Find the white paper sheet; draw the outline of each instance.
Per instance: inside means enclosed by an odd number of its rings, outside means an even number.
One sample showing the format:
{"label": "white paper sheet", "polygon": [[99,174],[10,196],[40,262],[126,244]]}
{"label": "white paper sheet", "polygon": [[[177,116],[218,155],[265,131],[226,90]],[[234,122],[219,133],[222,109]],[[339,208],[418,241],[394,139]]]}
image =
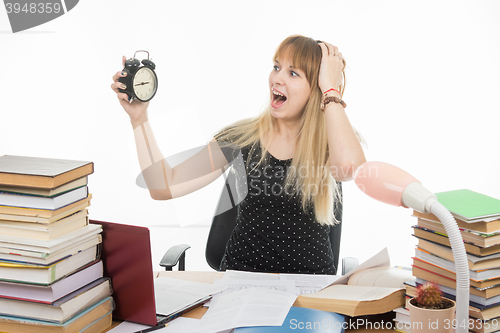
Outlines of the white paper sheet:
{"label": "white paper sheet", "polygon": [[[229,271],[228,269],[221,280],[217,280],[213,283],[230,288],[223,293],[229,292],[229,290],[234,291],[246,288],[255,287],[261,287],[274,289],[292,293],[296,295],[314,293],[329,285],[341,277],[333,275],[303,274],[288,274],[282,273],[278,274],[240,271]],[[295,285],[294,289],[291,287]]]}
{"label": "white paper sheet", "polygon": [[242,290],[221,296],[212,301],[209,310],[199,322],[199,328],[194,332],[201,333],[213,333],[222,331],[237,327],[258,326],[281,326],[297,296],[287,293],[274,290],[259,288],[253,288]]}
{"label": "white paper sheet", "polygon": [[215,294],[225,289],[224,287],[208,284],[194,282],[175,279],[160,276],[154,279],[156,310],[157,314],[167,315],[185,308],[199,300],[211,295]]}
{"label": "white paper sheet", "polygon": [[288,281],[284,280],[245,280],[241,279],[233,280],[225,280],[223,279],[219,280],[215,280],[213,284],[227,289],[216,295],[214,295],[214,299],[219,297],[222,295],[234,292],[245,289],[256,288],[262,288],[281,291],[286,292],[291,294],[295,294],[296,288],[295,282],[291,280]]}
{"label": "white paper sheet", "polygon": [[221,280],[225,281],[230,280],[280,280],[279,274],[272,273],[252,272],[243,271],[227,270]]}
{"label": "white paper sheet", "polygon": [[279,276],[281,281],[293,281],[296,287],[295,292],[296,295],[309,294],[314,293],[322,289],[336,281],[341,276],[331,275],[303,274],[290,274],[280,273]]}

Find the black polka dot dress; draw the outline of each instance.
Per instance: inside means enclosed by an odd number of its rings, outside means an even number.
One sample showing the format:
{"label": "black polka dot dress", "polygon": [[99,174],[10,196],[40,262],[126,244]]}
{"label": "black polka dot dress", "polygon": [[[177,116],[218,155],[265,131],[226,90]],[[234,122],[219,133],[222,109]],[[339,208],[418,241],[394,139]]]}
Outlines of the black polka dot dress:
{"label": "black polka dot dress", "polygon": [[[267,162],[255,168],[260,158],[261,150],[253,152],[250,163],[246,163],[250,148],[242,148],[241,152],[243,159],[235,162],[241,165],[235,165],[235,170],[243,170],[247,175],[237,175],[239,191],[245,185],[248,193],[238,206],[237,223],[226,246],[225,254],[221,263],[221,269],[226,269],[263,272],[324,274],[335,274],[333,254],[329,236],[330,227],[316,223],[312,209],[306,214],[301,207],[300,198],[283,186],[291,160],[280,160],[268,154]],[[222,149],[229,162],[232,158],[233,154],[226,149]],[[241,180],[246,176],[246,182]]]}

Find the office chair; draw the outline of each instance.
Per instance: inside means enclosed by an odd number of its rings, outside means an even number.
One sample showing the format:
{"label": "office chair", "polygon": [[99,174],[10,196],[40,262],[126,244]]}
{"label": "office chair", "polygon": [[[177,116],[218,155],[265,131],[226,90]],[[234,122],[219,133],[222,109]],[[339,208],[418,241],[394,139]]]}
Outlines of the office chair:
{"label": "office chair", "polygon": [[[225,252],[226,244],[236,224],[237,210],[237,205],[231,205],[232,208],[227,209],[229,200],[233,203],[231,194],[235,189],[236,176],[232,167],[228,171],[226,181],[218,203],[209,233],[206,246],[205,255],[207,262],[212,269],[219,270],[220,263]],[[340,189],[340,199],[335,205],[335,218],[340,222],[330,228],[330,237],[334,258],[334,264],[337,271],[338,268],[341,233],[343,200],[341,183],[339,183]],[[180,244],[170,248],[165,254],[160,262],[160,266],[165,267],[165,270],[170,270],[179,263],[179,270],[185,270],[185,253],[191,247],[186,244]],[[347,257],[342,259],[342,273],[343,275],[358,265],[357,258]],[[224,211],[219,214],[216,213]]]}

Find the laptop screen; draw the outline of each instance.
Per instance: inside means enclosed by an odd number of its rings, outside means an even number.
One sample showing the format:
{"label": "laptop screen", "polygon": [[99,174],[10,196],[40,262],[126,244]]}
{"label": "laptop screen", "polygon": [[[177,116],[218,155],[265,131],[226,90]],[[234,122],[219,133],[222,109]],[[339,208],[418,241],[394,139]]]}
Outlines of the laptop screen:
{"label": "laptop screen", "polygon": [[90,220],[90,223],[102,225],[102,234],[103,240],[101,257],[104,265],[104,276],[109,277],[112,283],[115,306],[113,313],[113,319],[124,320],[153,326],[157,324],[155,304],[154,285],[149,228],[95,220]]}

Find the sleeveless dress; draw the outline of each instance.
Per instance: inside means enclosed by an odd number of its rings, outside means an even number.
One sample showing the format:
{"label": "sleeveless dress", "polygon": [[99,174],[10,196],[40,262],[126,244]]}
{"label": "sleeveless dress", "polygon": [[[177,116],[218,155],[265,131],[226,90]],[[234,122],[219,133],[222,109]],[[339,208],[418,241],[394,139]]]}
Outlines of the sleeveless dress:
{"label": "sleeveless dress", "polygon": [[250,162],[246,163],[251,147],[242,147],[237,154],[241,152],[242,158],[235,159],[237,149],[227,147],[219,142],[222,151],[229,162],[233,161],[233,167],[236,171],[237,187],[238,194],[246,195],[237,208],[237,223],[227,243],[225,253],[220,266],[221,271],[226,269],[261,272],[324,274],[335,274],[334,258],[329,236],[330,226],[320,224],[316,221],[312,208],[305,213],[301,205],[300,198],[289,191],[283,184],[292,160],[280,160],[269,154],[266,162],[255,168],[261,156],[260,147],[253,152]]}

